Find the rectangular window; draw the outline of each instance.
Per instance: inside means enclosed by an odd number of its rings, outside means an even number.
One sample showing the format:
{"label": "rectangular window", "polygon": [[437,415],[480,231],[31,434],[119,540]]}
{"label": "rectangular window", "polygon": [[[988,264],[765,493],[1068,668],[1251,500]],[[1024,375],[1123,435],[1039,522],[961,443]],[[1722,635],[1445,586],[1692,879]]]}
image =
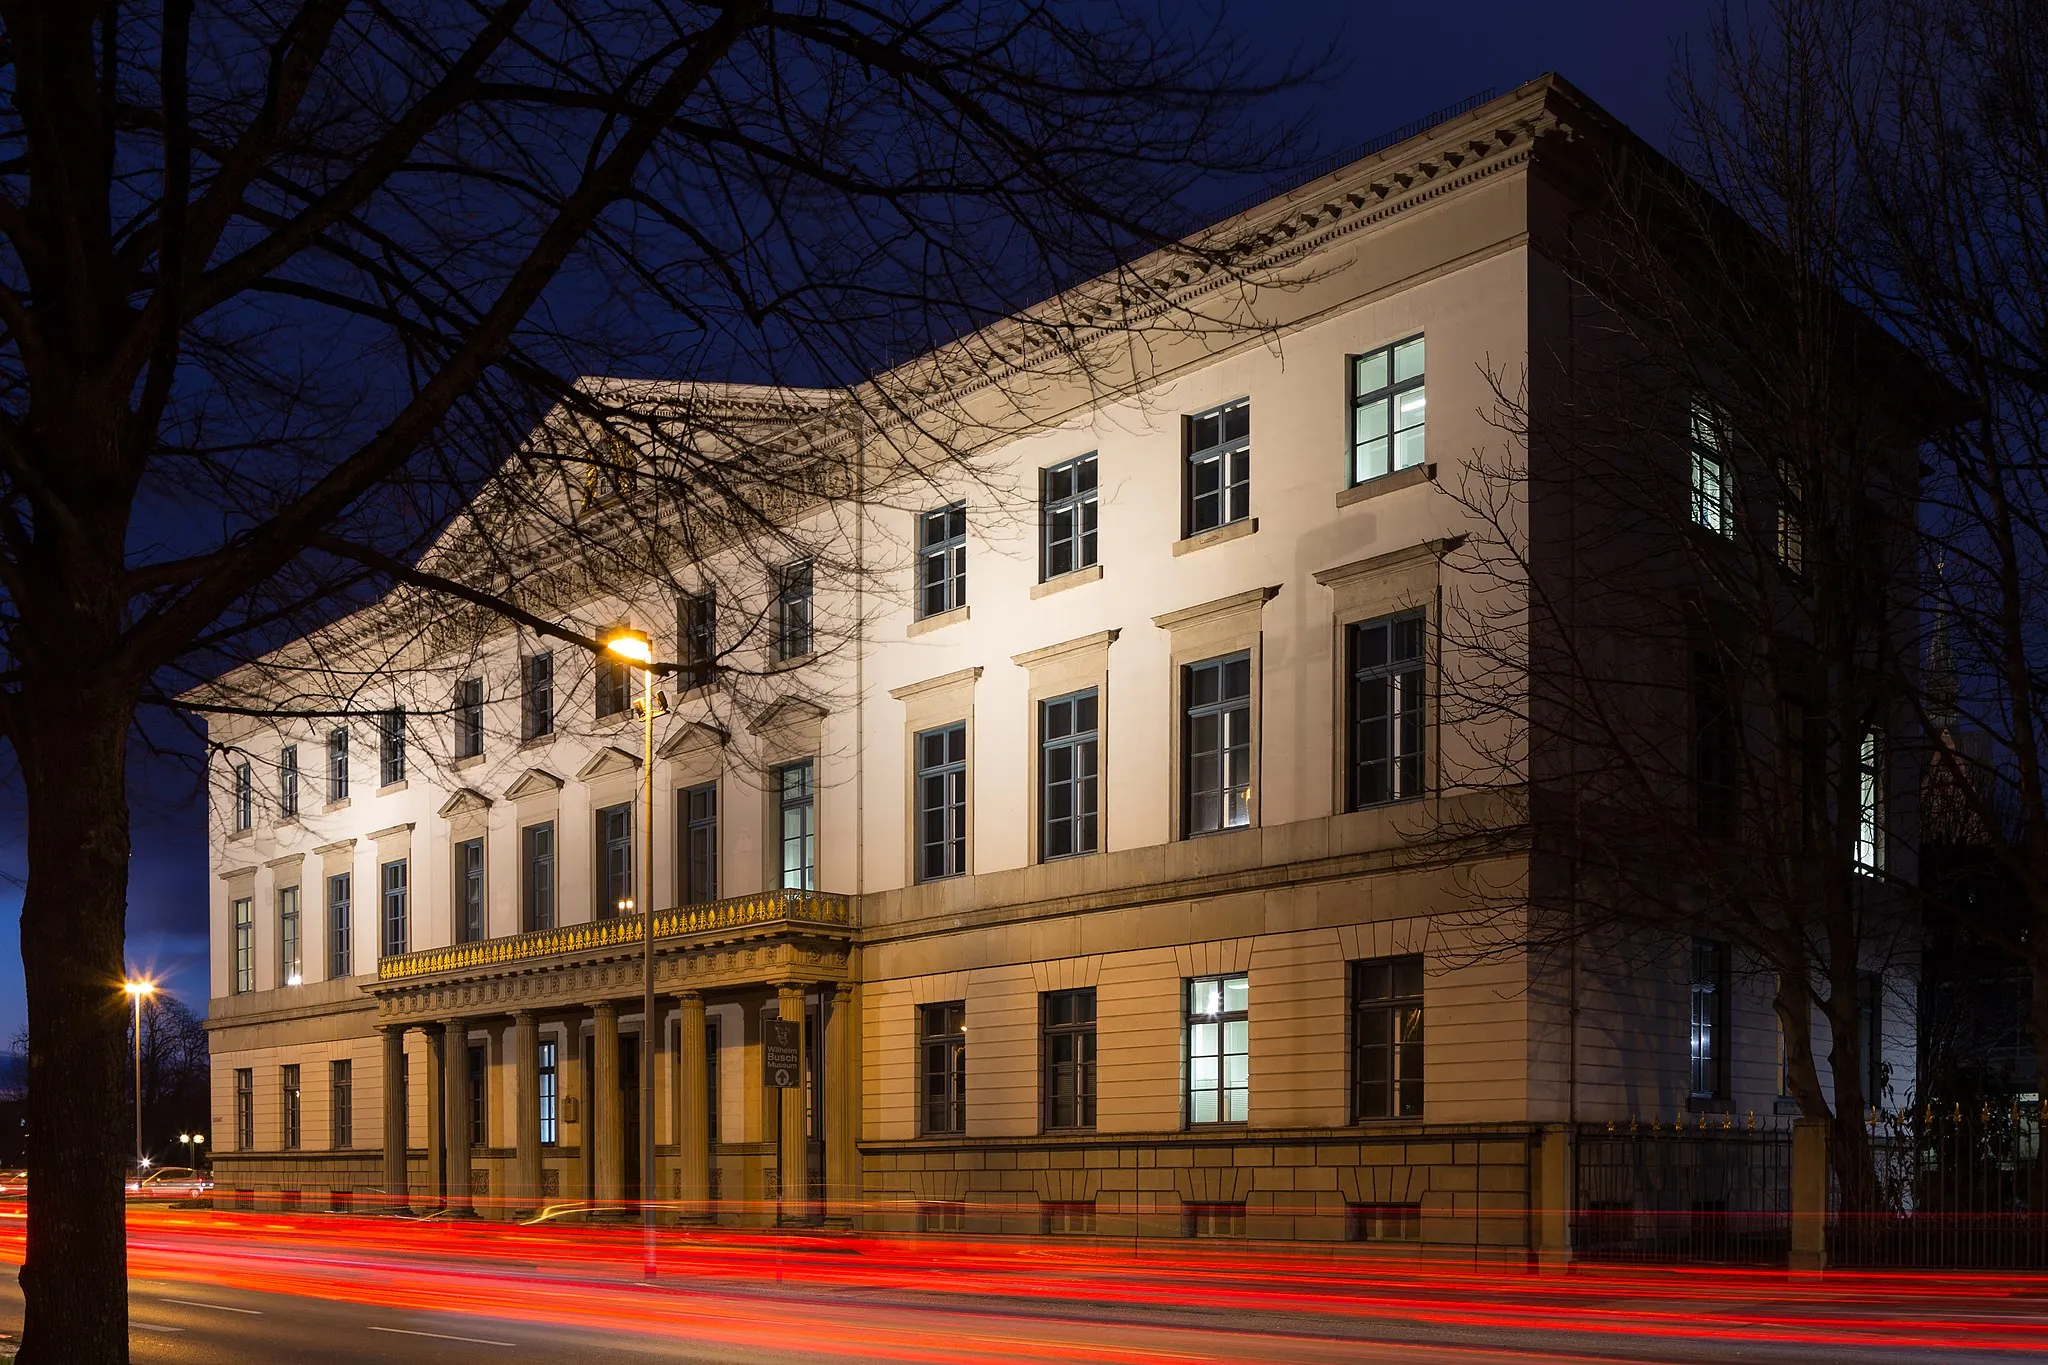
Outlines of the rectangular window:
{"label": "rectangular window", "polygon": [[1186,666],[1182,672],[1183,733],[1182,737],[1183,833],[1193,835],[1250,825],[1251,762],[1250,654],[1243,652]]}
{"label": "rectangular window", "polygon": [[468,1045],[465,1050],[467,1069],[466,1077],[468,1100],[467,1129],[468,1141],[472,1147],[483,1147],[488,1143],[488,1105],[487,1101],[488,1061],[487,1048],[483,1045]]}
{"label": "rectangular window", "polygon": [[1240,1238],[1246,1235],[1246,1205],[1242,1202],[1221,1203],[1204,1201],[1183,1203],[1183,1235],[1187,1237],[1228,1238]]}
{"label": "rectangular window", "polygon": [[551,652],[543,651],[525,656],[522,666],[522,739],[531,740],[552,734],[554,726],[553,661]]}
{"label": "rectangular window", "polygon": [[283,747],[280,753],[279,764],[279,804],[281,819],[295,819],[299,813],[299,762],[297,745]]}
{"label": "rectangular window", "polygon": [[956,502],[943,508],[922,514],[919,519],[919,591],[917,616],[921,619],[942,614],[966,604],[966,523],[964,502]]}
{"label": "rectangular window", "polygon": [[248,832],[253,826],[253,765],[246,760],[237,764],[234,770],[234,808],[233,812],[234,828],[237,832]]}
{"label": "rectangular window", "polygon": [[294,886],[280,889],[278,893],[278,906],[280,961],[279,981],[286,986],[297,986],[303,983],[303,954],[301,924],[300,889]]}
{"label": "rectangular window", "polygon": [[408,869],[406,860],[398,859],[383,864],[381,869],[382,931],[382,957],[402,956],[408,949]]}
{"label": "rectangular window", "polygon": [[1692,766],[1696,828],[1702,833],[1725,837],[1734,833],[1737,808],[1737,766],[1736,721],[1724,671],[1712,650],[1700,649],[1693,653],[1693,762]]}
{"label": "rectangular window", "polygon": [[1425,453],[1424,339],[1419,336],[1351,358],[1352,462],[1349,481],[1353,485],[1423,464]]}
{"label": "rectangular window", "polygon": [[700,670],[689,678],[690,685],[698,685],[708,680],[708,671],[718,658],[716,635],[716,599],[714,590],[707,589],[701,592],[682,595],[678,600],[678,645],[681,663]]}
{"label": "rectangular window", "polygon": [[1351,625],[1347,629],[1349,738],[1347,804],[1350,810],[1413,799],[1422,793],[1424,769],[1424,616],[1420,611]]}
{"label": "rectangular window", "polygon": [[914,739],[917,769],[917,880],[926,881],[961,875],[965,870],[967,801],[965,727],[962,722],[917,734]]}
{"label": "rectangular window", "polygon": [[1041,1206],[1041,1231],[1046,1235],[1087,1235],[1096,1232],[1096,1213],[1094,1200],[1080,1201],[1042,1201]]}
{"label": "rectangular window", "polygon": [[486,935],[485,915],[484,842],[481,837],[456,843],[454,848],[458,895],[457,942],[480,942]]}
{"label": "rectangular window", "polygon": [[395,708],[379,714],[379,729],[380,786],[388,787],[406,780],[406,719],[404,710]]}
{"label": "rectangular window", "polygon": [[349,731],[345,728],[336,728],[330,732],[327,745],[328,763],[328,799],[330,803],[344,801],[349,798]]}
{"label": "rectangular window", "polygon": [[1355,1203],[1346,1206],[1346,1240],[1358,1242],[1391,1241],[1418,1241],[1421,1236],[1421,1205],[1417,1203]]}
{"label": "rectangular window", "polygon": [[1697,1099],[1714,1099],[1726,1096],[1729,950],[1724,942],[1705,938],[1693,939],[1690,996],[1690,1083],[1692,1096]]}
{"label": "rectangular window", "polygon": [[558,1044],[552,1039],[545,1039],[538,1043],[538,1063],[537,1094],[539,1102],[539,1138],[543,1146],[555,1146],[558,1141],[559,1082],[558,1061]]}
{"label": "rectangular window", "polygon": [[707,903],[719,899],[719,814],[718,789],[715,782],[686,788],[678,793],[677,808],[681,824],[680,843],[684,851],[681,903],[687,905]]}
{"label": "rectangular window", "polygon": [[1184,534],[1190,536],[1249,517],[1249,399],[1242,399],[1185,419],[1187,456]]}
{"label": "rectangular window", "polygon": [[1886,865],[1884,755],[1882,736],[1875,727],[1866,727],[1859,741],[1857,764],[1857,804],[1854,858],[1857,870],[1874,876],[1883,872]]}
{"label": "rectangular window", "polygon": [[777,577],[777,596],[775,622],[775,652],[778,660],[789,660],[803,657],[813,653],[813,568],[808,560],[782,568]]}
{"label": "rectangular window", "polygon": [[297,1150],[301,1144],[301,1069],[299,1064],[288,1064],[281,1067],[281,1147],[285,1150]]}
{"label": "rectangular window", "polygon": [[342,873],[327,878],[327,897],[329,938],[329,979],[341,979],[352,973],[351,911],[352,905],[352,874]]}
{"label": "rectangular window", "polygon": [[1186,1027],[1187,1081],[1187,1115],[1189,1124],[1242,1123],[1248,1119],[1248,975],[1233,975],[1192,979],[1188,982]]}
{"label": "rectangular window", "polygon": [[1095,565],[1098,561],[1098,482],[1097,455],[1090,454],[1041,470],[1041,580],[1048,580]]}
{"label": "rectangular window", "polygon": [[237,1151],[251,1151],[255,1149],[253,1115],[253,1069],[243,1068],[234,1071],[234,1127]]}
{"label": "rectangular window", "polygon": [[595,717],[600,720],[628,712],[632,705],[631,669],[629,664],[601,659],[595,664]]}
{"label": "rectangular window", "polygon": [[1043,1079],[1043,1125],[1048,1129],[1090,1129],[1096,1125],[1096,992],[1094,987],[1047,993],[1041,996]]}
{"label": "rectangular window", "polygon": [[544,822],[522,828],[523,900],[523,926],[529,932],[554,928],[556,921],[555,828],[553,822]]}
{"label": "rectangular window", "polygon": [[253,898],[238,898],[232,904],[233,940],[233,976],[235,993],[246,993],[254,990],[253,925]]}
{"label": "rectangular window", "polygon": [[1090,689],[1040,703],[1041,860],[1091,853],[1097,849],[1099,704],[1097,691]]}
{"label": "rectangular window", "polygon": [[803,760],[776,769],[780,851],[779,884],[784,889],[815,890],[817,852],[813,760]]}
{"label": "rectangular window", "polygon": [[956,1134],[965,1133],[965,1006],[963,1001],[923,1005],[920,1010],[921,1087],[924,1134]]}
{"label": "rectangular window", "polygon": [[484,750],[483,707],[483,683],[481,678],[469,678],[457,682],[454,699],[455,739],[455,756],[459,759],[481,756]]}
{"label": "rectangular window", "polygon": [[1779,500],[1776,516],[1776,548],[1780,565],[1793,575],[1802,574],[1804,567],[1804,479],[1799,467],[1788,461],[1780,461],[1778,466],[1779,484]]}
{"label": "rectangular window", "polygon": [[353,1086],[352,1079],[352,1060],[338,1059],[330,1062],[330,1147],[335,1150],[346,1150],[352,1146]]}
{"label": "rectangular window", "polygon": [[1354,1117],[1358,1120],[1422,1117],[1424,1096],[1423,959],[1419,954],[1359,961],[1352,964]]}
{"label": "rectangular window", "polygon": [[1731,477],[1724,457],[1723,422],[1705,403],[1694,401],[1690,417],[1691,518],[1696,525],[1715,534],[1732,538],[1734,534],[1734,514]]}
{"label": "rectangular window", "polygon": [[599,809],[596,813],[596,846],[599,853],[596,918],[610,918],[621,914],[633,897],[633,808],[630,802]]}

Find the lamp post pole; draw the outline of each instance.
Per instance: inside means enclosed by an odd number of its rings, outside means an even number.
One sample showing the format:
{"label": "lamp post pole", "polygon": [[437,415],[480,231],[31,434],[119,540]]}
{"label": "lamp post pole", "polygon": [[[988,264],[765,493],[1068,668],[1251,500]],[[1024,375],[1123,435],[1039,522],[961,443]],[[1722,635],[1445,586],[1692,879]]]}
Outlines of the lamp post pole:
{"label": "lamp post pole", "polygon": [[137,1171],[141,1170],[144,1160],[142,1107],[143,1103],[141,1077],[142,1013],[143,999],[154,994],[155,984],[147,980],[130,980],[123,983],[124,992],[129,995],[133,1004],[134,1053],[133,1064],[134,1079],[135,1149]]}
{"label": "lamp post pole", "polygon": [[643,1023],[641,1033],[641,1091],[640,1184],[644,1237],[644,1277],[650,1280],[656,1278],[655,1205],[655,1089],[654,1084],[656,1015],[654,973],[654,774],[652,765],[655,710],[654,678],[656,670],[650,657],[644,670],[643,717],[643,882],[641,887],[643,947]]}

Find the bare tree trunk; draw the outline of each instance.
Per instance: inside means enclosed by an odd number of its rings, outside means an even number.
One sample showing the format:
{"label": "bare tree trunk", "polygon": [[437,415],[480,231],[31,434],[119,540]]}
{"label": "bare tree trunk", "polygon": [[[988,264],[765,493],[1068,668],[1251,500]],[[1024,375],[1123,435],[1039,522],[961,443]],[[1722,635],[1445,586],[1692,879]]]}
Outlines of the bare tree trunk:
{"label": "bare tree trunk", "polygon": [[124,775],[130,701],[85,666],[27,688],[16,714],[27,804],[28,880],[20,921],[30,1026],[28,1162],[34,1185],[27,1207],[27,1251],[20,1277],[27,1313],[19,1361],[27,1365],[124,1365],[128,1358],[124,1204],[121,1161],[127,1082],[122,1065],[126,1017],[121,989],[130,834]]}
{"label": "bare tree trunk", "polygon": [[[2031,996],[2029,1014],[2029,1026],[2035,1062],[2036,1123],[2048,1128],[2048,1092],[2044,1092],[2044,1083],[2048,1083],[2048,943],[2041,942],[2037,936],[2030,946],[2032,950],[2029,957]],[[2036,1166],[2030,1212],[2036,1215],[2048,1215],[2048,1142],[2037,1128],[2036,1149]]]}

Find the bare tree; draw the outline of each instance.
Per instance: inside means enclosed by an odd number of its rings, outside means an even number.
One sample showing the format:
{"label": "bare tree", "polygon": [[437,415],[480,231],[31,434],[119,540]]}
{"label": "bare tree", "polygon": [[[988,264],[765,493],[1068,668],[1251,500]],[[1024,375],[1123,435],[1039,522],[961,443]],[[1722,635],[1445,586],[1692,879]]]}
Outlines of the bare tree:
{"label": "bare tree", "polygon": [[[556,589],[706,542],[767,543],[778,561],[818,547],[774,544],[787,502],[860,486],[871,464],[898,478],[969,461],[981,443],[1034,418],[1041,381],[1054,370],[1126,385],[1143,367],[1143,328],[1203,326],[1188,299],[1232,273],[1240,243],[1176,248],[1178,197],[1201,178],[1271,166],[1275,139],[1246,130],[1246,101],[1262,93],[1223,34],[1194,20],[1171,29],[1118,5],[834,1],[556,5],[233,1],[217,7],[0,5],[7,87],[0,132],[0,729],[21,766],[28,816],[28,882],[21,924],[31,1030],[32,1155],[23,1361],[111,1362],[126,1359],[123,1238],[120,972],[129,836],[122,772],[136,712],[351,611],[413,610],[423,632],[472,609],[584,646],[589,633],[555,618]],[[383,664],[332,637],[307,709],[355,710]],[[745,381],[785,411],[764,429],[756,402],[739,415],[713,381]],[[654,404],[643,388],[577,380],[591,374],[691,379]],[[1010,306],[1093,277],[1029,316]]]}

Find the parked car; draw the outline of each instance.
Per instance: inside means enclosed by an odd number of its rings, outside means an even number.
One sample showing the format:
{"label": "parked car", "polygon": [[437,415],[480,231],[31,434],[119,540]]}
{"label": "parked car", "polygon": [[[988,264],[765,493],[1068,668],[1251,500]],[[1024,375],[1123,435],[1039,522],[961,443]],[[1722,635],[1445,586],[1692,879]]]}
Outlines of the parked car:
{"label": "parked car", "polygon": [[140,1173],[131,1172],[127,1182],[127,1192],[130,1198],[160,1199],[188,1199],[202,1196],[211,1190],[212,1182],[195,1169],[187,1167],[156,1167]]}

